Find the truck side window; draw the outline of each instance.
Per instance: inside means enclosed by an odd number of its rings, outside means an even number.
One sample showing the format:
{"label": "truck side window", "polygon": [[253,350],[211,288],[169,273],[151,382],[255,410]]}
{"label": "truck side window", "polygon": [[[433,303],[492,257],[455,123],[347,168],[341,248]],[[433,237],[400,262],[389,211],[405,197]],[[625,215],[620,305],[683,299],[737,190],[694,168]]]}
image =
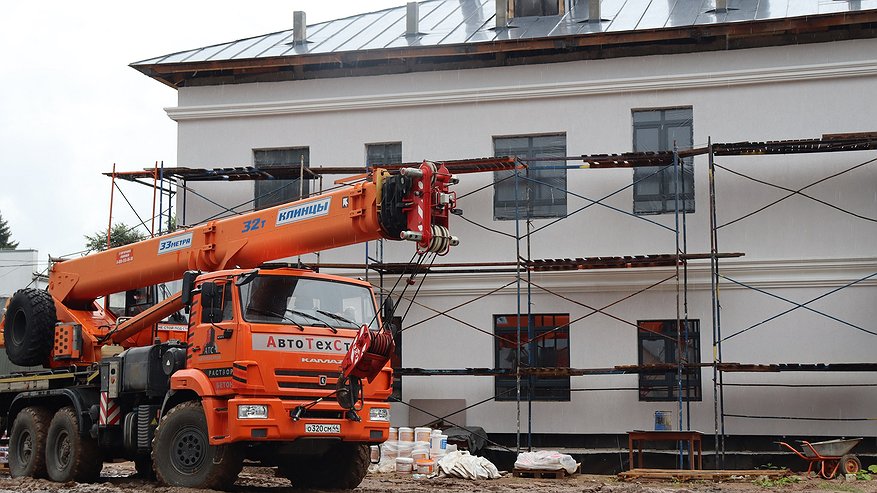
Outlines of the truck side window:
{"label": "truck side window", "polygon": [[223,305],[222,321],[232,320],[233,316],[232,289],[231,283],[221,286],[223,293],[222,300],[223,298]]}

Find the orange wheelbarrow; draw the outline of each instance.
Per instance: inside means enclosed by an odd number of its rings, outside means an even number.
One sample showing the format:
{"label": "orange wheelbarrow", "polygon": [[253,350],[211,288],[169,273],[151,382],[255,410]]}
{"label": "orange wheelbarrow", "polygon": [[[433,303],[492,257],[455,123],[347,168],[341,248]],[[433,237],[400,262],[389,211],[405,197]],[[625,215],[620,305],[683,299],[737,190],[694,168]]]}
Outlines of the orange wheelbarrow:
{"label": "orange wheelbarrow", "polygon": [[780,441],[776,443],[784,446],[809,463],[807,471],[808,476],[818,466],[818,474],[825,479],[833,479],[838,473],[845,474],[854,474],[860,471],[861,463],[857,456],[849,453],[855,447],[861,442],[862,438],[856,439],[840,439],[818,442],[798,441],[802,446],[800,451],[788,443]]}

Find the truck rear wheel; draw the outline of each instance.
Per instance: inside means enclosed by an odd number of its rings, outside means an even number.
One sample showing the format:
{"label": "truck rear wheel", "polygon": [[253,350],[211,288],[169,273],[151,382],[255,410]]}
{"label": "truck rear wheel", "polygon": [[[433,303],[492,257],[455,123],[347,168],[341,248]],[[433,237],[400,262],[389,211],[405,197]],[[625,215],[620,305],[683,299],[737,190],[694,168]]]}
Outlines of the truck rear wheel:
{"label": "truck rear wheel", "polygon": [[45,451],[47,432],[51,418],[50,411],[40,407],[26,407],[17,414],[12,425],[9,444],[9,463],[10,473],[12,477],[28,476],[38,478],[46,478],[46,468]]}
{"label": "truck rear wheel", "polygon": [[54,328],[57,321],[54,300],[48,292],[31,288],[26,288],[17,291],[11,298],[5,315],[4,328],[4,334],[7,356],[12,363],[23,366],[35,366],[42,365],[48,358],[54,342]]}
{"label": "truck rear wheel", "polygon": [[323,455],[314,457],[297,457],[289,463],[278,467],[278,472],[292,482],[293,487],[301,489],[309,488],[328,489],[354,489],[359,485],[367,474],[370,461],[370,453],[369,446],[365,444],[339,442]]}
{"label": "truck rear wheel", "polygon": [[156,430],[153,445],[152,457],[158,480],[167,485],[194,488],[225,489],[231,487],[242,469],[243,461],[240,449],[236,444],[217,446],[210,445],[208,435],[206,419],[201,403],[197,401],[190,401],[175,406],[162,418]]}
{"label": "truck rear wheel", "polygon": [[46,466],[48,475],[51,480],[58,482],[92,482],[98,479],[103,465],[98,442],[89,436],[83,437],[80,433],[77,414],[72,407],[64,407],[57,411],[51,421],[48,432],[46,446]]}

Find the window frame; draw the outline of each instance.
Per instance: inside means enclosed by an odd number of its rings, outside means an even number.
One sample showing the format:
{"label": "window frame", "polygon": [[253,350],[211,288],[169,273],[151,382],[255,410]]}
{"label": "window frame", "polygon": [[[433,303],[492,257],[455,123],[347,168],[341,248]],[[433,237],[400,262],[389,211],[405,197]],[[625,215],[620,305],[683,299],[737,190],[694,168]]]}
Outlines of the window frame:
{"label": "window frame", "polygon": [[[571,388],[571,380],[568,375],[560,377],[543,377],[531,376],[522,378],[521,399],[528,400],[530,381],[534,383],[535,392],[532,401],[559,402],[570,402]],[[567,367],[571,353],[570,328],[570,315],[566,313],[535,313],[530,315],[530,321],[535,325],[536,320],[548,317],[565,319],[565,323],[560,323],[556,320],[550,325],[534,326],[534,337],[537,345],[549,338],[539,337],[540,333],[553,332],[565,336],[566,342],[566,348],[557,350],[557,340],[562,338],[553,337],[555,352],[566,351]],[[517,340],[517,320],[514,327],[498,329],[498,322],[501,317],[517,317],[517,314],[492,314],[494,333],[494,349],[495,368],[504,370],[504,363],[499,355],[503,341],[498,337],[504,337],[513,341]],[[494,379],[494,395],[497,402],[517,401],[517,392],[507,392],[516,387],[516,376],[496,375]],[[527,337],[528,325],[521,325],[521,332],[522,339]],[[535,367],[555,367],[558,365],[543,365],[537,360]],[[511,370],[517,361],[511,363]],[[526,318],[527,314],[522,314],[521,318]],[[545,394],[540,395],[540,388]],[[522,366],[527,365],[522,361]]]}
{"label": "window frame", "polygon": [[[402,141],[389,141],[387,142],[383,142],[365,143],[365,158],[366,168],[369,169],[383,165],[392,164],[402,164]],[[385,150],[387,146],[395,146],[398,145],[398,160],[393,160],[387,155],[390,153],[384,153],[384,157],[387,159],[386,162],[381,162],[373,163],[370,159],[370,148],[380,146],[384,146]]]}
{"label": "window frame", "polygon": [[[693,106],[673,106],[656,108],[637,108],[631,110],[632,147],[634,152],[665,151],[672,150],[673,144],[669,140],[668,128],[684,128],[687,123],[690,141],[694,143]],[[675,179],[675,169],[672,165],[661,170],[662,166],[654,166],[634,167],[633,178],[633,213],[637,215],[655,215],[675,213],[676,209],[675,191],[672,184]],[[689,157],[682,160],[682,190],[679,190],[680,211],[688,214],[696,212],[693,158]],[[659,129],[658,149],[640,149],[637,145],[637,132],[650,129]],[[660,118],[653,122],[636,122],[636,113],[660,113]],[[655,194],[644,194],[638,190],[646,183],[653,183],[657,181],[659,192]],[[666,119],[666,112],[688,110],[690,116],[685,119]],[[661,206],[656,210],[644,206],[659,201]]]}
{"label": "window frame", "polygon": [[[494,193],[492,202],[493,208],[493,217],[495,221],[516,220],[515,209],[519,219],[546,219],[565,218],[568,214],[568,174],[566,169],[550,169],[540,170],[536,167],[532,172],[549,175],[555,174],[558,176],[541,176],[530,178],[530,169],[525,169],[524,174],[530,179],[518,181],[518,198],[514,200],[500,200],[501,196],[510,192],[506,188],[514,189],[514,170],[498,171],[493,172],[494,181],[493,186]],[[550,132],[550,133],[498,135],[492,136],[493,156],[513,155],[524,159],[561,157],[565,157],[567,149],[567,132]],[[528,139],[527,148],[525,154],[499,152],[498,140]],[[563,148],[546,146],[541,149],[549,149],[549,154],[536,155],[531,153],[535,150],[533,139],[559,137],[563,139]],[[551,186],[540,179],[562,179],[562,187]],[[557,156],[550,154],[553,148]],[[557,211],[550,210],[556,207]],[[553,197],[557,194],[558,198]]]}
{"label": "window frame", "polygon": [[[648,319],[637,321],[637,348],[638,364],[641,366],[645,364],[643,341],[665,341],[664,354],[666,360],[660,364],[676,365],[678,358],[678,344],[675,339],[677,319]],[[639,401],[646,402],[676,402],[680,399],[676,392],[678,388],[677,379],[678,371],[674,370],[662,370],[640,371],[638,377]],[[701,402],[703,397],[701,368],[696,366],[684,369],[682,392],[682,400],[690,402]],[[688,363],[700,364],[701,358],[700,319],[688,319],[688,347],[686,352],[694,359]],[[662,323],[661,335],[657,334],[652,330],[642,328],[643,324]],[[646,382],[654,382],[653,376],[663,376],[666,385],[662,386]],[[667,389],[665,394],[659,394],[662,387]],[[679,325],[684,325],[687,320],[679,320]]]}
{"label": "window frame", "polygon": [[[265,180],[254,180],[253,199],[254,210],[261,210],[307,198],[310,194],[312,177],[305,177],[303,187],[298,184],[300,178]],[[304,151],[304,167],[310,166],[310,146],[292,146],[290,147],[262,148],[252,148],[253,166],[257,169],[269,169],[273,167],[298,167],[302,162],[290,163],[259,163],[258,153],[266,153],[288,151]],[[275,200],[267,200],[271,195],[279,192],[280,196]]]}

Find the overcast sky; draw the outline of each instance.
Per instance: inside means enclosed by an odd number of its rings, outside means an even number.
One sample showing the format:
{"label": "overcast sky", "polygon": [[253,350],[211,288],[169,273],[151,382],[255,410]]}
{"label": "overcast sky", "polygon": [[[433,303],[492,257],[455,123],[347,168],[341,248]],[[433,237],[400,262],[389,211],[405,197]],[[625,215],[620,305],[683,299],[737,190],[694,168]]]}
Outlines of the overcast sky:
{"label": "overcast sky", "polygon": [[[100,173],[110,172],[115,162],[118,170],[139,170],[162,160],[167,168],[176,165],[176,125],[163,110],[176,104],[176,91],[128,67],[130,63],[164,54],[292,28],[293,10],[306,11],[308,24],[405,4],[404,0],[250,0],[246,2],[219,0],[155,0],[148,2],[31,0],[22,2],[4,2],[0,25],[0,43],[4,59],[0,69],[0,214],[10,225],[13,240],[19,242],[19,249],[38,249],[43,268],[48,255],[59,256],[81,251],[85,243],[83,236],[107,227],[109,208],[110,179]],[[123,182],[122,188],[143,217],[151,217],[152,195],[149,188]],[[138,222],[117,192],[113,219],[131,224]]]}

